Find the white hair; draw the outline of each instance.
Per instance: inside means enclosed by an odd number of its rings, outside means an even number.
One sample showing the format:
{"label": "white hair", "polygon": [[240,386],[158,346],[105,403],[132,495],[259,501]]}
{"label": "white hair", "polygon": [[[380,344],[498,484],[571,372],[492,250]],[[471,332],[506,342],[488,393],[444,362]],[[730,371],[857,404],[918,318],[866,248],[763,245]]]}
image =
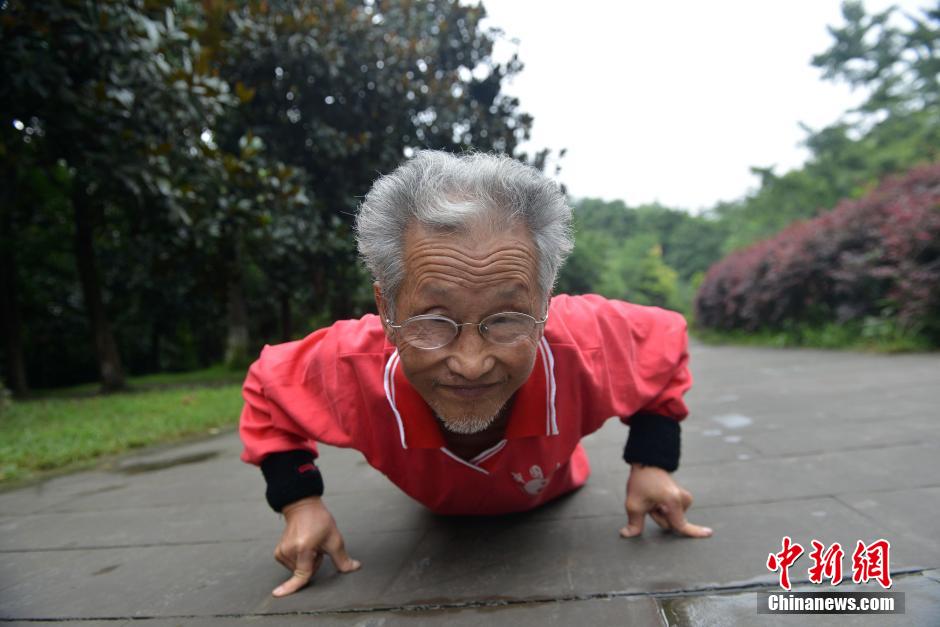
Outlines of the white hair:
{"label": "white hair", "polygon": [[543,297],[550,295],[560,269],[573,246],[571,226],[571,209],[558,185],[533,168],[504,155],[477,153],[457,155],[439,151],[423,150],[392,172],[377,179],[359,207],[356,219],[357,240],[360,256],[380,286],[389,308],[388,315],[393,315],[395,299],[404,277],[403,247],[406,230],[415,222],[430,230],[450,232],[469,228],[472,223],[482,219],[497,224],[507,224],[522,220],[527,226],[536,248],[538,285]]}

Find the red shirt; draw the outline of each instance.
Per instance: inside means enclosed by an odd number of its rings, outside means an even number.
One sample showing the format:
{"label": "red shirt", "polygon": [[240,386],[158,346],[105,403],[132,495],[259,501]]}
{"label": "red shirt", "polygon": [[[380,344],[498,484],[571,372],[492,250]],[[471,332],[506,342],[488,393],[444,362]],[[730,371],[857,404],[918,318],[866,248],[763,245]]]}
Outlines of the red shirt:
{"label": "red shirt", "polygon": [[316,443],[354,448],[406,493],[435,512],[447,514],[495,514],[527,510],[583,485],[591,470],[580,440],[615,415],[629,425],[629,417],[641,410],[680,420],[689,414],[682,395],[691,387],[685,319],[676,312],[588,295],[576,296],[554,296],[532,374],[517,391],[503,440],[468,462],[448,451],[432,411],[403,375],[396,349],[387,340],[378,317],[370,314],[358,320],[339,321],[300,340],[263,348],[260,358],[251,366],[243,390],[245,402],[239,430],[245,447],[241,459],[257,466],[267,454],[297,449],[316,451]]}

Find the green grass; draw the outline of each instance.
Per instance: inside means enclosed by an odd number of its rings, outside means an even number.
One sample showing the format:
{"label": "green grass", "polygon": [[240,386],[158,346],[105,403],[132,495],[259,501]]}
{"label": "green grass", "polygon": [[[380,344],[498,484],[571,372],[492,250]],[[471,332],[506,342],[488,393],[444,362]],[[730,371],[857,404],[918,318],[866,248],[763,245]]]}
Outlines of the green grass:
{"label": "green grass", "polygon": [[705,344],[718,345],[725,344],[751,346],[780,347],[799,347],[850,350],[883,353],[916,352],[938,350],[922,336],[900,330],[891,322],[876,318],[870,318],[862,323],[839,324],[831,323],[820,326],[795,325],[785,330],[765,330],[753,332],[733,331],[718,331],[692,328],[691,335]]}
{"label": "green grass", "polygon": [[[0,484],[18,483],[54,470],[66,470],[87,467],[103,457],[153,444],[178,440],[236,426],[243,402],[239,383],[212,387],[161,389],[79,398],[45,398],[14,402],[0,412]],[[159,375],[151,379],[161,386],[172,382],[172,376]],[[186,383],[194,382],[184,377]]]}
{"label": "green grass", "polygon": [[[248,368],[231,369],[220,364],[196,371],[168,373],[161,373],[128,377],[127,381],[128,391],[135,391],[167,387],[198,386],[243,383]],[[90,396],[99,393],[100,383],[95,382],[60,388],[35,390],[30,392],[30,398],[65,398]]]}

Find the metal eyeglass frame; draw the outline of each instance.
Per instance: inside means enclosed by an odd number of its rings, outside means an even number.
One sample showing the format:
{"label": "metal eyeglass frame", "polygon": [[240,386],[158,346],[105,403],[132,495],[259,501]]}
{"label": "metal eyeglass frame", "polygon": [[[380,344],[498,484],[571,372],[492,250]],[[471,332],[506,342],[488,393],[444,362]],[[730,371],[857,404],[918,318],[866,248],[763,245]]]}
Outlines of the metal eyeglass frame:
{"label": "metal eyeglass frame", "polygon": [[484,330],[486,321],[492,318],[509,314],[515,316],[524,316],[534,321],[535,326],[546,323],[548,319],[548,314],[541,320],[522,312],[507,311],[490,314],[477,323],[468,322],[460,323],[440,314],[423,314],[409,318],[396,325],[389,318],[385,319],[387,326],[397,331],[401,329],[410,322],[422,320],[439,320],[449,322],[455,329],[453,336],[446,343],[433,347],[423,347],[412,344],[418,350],[436,350],[452,343],[460,334],[463,326],[475,326],[483,339],[499,345],[508,346],[516,343],[521,340],[516,340],[512,342],[499,342],[492,340]]}

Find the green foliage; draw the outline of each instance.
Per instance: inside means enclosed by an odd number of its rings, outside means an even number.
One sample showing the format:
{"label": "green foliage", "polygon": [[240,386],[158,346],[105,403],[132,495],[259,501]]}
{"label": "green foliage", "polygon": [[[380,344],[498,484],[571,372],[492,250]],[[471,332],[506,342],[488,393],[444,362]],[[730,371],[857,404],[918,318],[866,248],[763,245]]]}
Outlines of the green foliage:
{"label": "green foliage", "polygon": [[216,51],[209,63],[233,86],[240,102],[234,115],[227,117],[217,130],[217,143],[229,151],[246,131],[263,142],[271,158],[301,170],[309,178],[310,200],[300,216],[269,210],[270,225],[260,243],[244,248],[278,293],[305,294],[332,317],[356,316],[371,308],[369,281],[357,264],[351,221],[360,198],[367,192],[377,173],[390,171],[410,152],[423,147],[459,151],[471,149],[517,153],[518,144],[528,138],[532,118],[520,111],[518,100],[501,93],[501,84],[523,68],[515,56],[505,64],[495,64],[490,57],[497,32],[482,28],[483,8],[450,1],[326,3],[292,0],[275,5],[255,2],[219,2],[200,35],[205,47]]}
{"label": "green foliage", "polygon": [[29,162],[49,172],[59,163],[66,168],[70,179],[100,203],[137,211],[146,199],[171,202],[174,196],[170,181],[175,169],[190,160],[201,129],[212,124],[228,105],[228,85],[214,76],[192,70],[199,49],[172,12],[172,1],[133,2],[104,0],[92,3],[51,0],[46,2],[4,2],[0,26],[0,72],[7,78],[0,89],[0,114],[3,118],[0,158],[13,160],[18,168]]}
{"label": "green foliage", "polygon": [[677,273],[663,262],[662,247],[657,242],[654,233],[629,238],[611,251],[597,287],[599,293],[608,297],[626,300],[637,304],[658,306],[670,309],[680,309],[677,296]]}
{"label": "green foliage", "polygon": [[578,201],[574,206],[574,216],[577,233],[586,232],[602,233],[612,238],[621,239],[627,238],[635,233],[637,222],[636,212],[625,205],[624,201],[616,200],[608,202],[601,199],[587,198]]}
{"label": "green foliage", "polygon": [[607,202],[588,198],[579,201],[574,205],[576,246],[560,274],[556,291],[576,294],[592,292],[641,304],[656,305],[690,314],[694,290],[692,284],[709,266],[720,258],[722,245],[727,235],[725,226],[709,216],[693,216],[684,211],[653,205],[630,208],[621,201]]}
{"label": "green foliage", "polygon": [[595,231],[579,225],[576,229],[575,238],[575,246],[565,264],[560,271],[555,292],[571,294],[584,294],[598,291],[601,275],[605,269],[609,252],[614,246],[614,239],[604,231]]}
{"label": "green foliage", "polygon": [[[500,32],[483,27],[484,9],[454,0],[376,2],[118,0],[0,1],[0,150],[0,241],[13,259],[1,280],[19,287],[15,304],[28,327],[21,330],[24,362],[33,385],[48,386],[93,378],[95,353],[109,321],[122,359],[132,373],[185,369],[217,362],[225,353],[241,363],[265,344],[311,331],[301,321],[357,316],[371,309],[370,281],[357,262],[351,227],[353,210],[376,176],[418,148],[498,150],[543,166],[547,152],[527,155],[517,147],[528,138],[532,120],[501,86],[523,68],[517,57],[498,65],[490,55]],[[74,242],[84,232],[90,245],[80,254]],[[80,221],[78,207],[90,209]]]}

